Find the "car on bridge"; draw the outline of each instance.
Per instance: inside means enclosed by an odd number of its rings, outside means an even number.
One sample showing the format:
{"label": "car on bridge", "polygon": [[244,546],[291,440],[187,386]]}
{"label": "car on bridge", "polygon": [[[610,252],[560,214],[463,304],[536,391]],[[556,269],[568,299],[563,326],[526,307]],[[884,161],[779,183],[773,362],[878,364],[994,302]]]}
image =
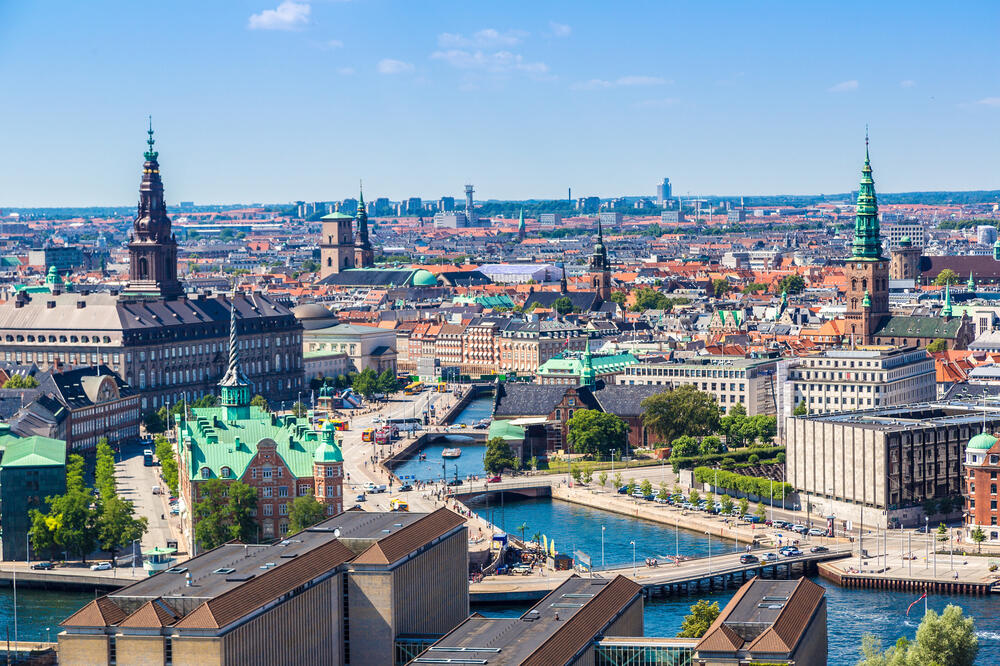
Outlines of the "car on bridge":
{"label": "car on bridge", "polygon": [[55,568],[55,564],[50,561],[42,561],[33,564],[29,567],[33,570],[51,570]]}
{"label": "car on bridge", "polygon": [[825,546],[819,545],[820,546],[815,546],[810,549],[810,553],[825,553],[829,552],[829,548]]}
{"label": "car on bridge", "polygon": [[762,554],[762,560],[765,562],[770,562],[777,561],[778,557],[775,553],[771,552],[767,552]]}
{"label": "car on bridge", "polygon": [[99,571],[110,570],[112,567],[110,562],[102,562],[91,565],[90,569],[93,571]]}
{"label": "car on bridge", "polygon": [[802,551],[795,547],[791,547],[789,548],[785,548],[780,551],[784,556],[789,558],[798,556],[803,555]]}
{"label": "car on bridge", "polygon": [[749,554],[742,554],[739,560],[741,564],[750,564],[759,562],[759,559],[755,555]]}
{"label": "car on bridge", "polygon": [[502,482],[502,477],[498,475],[492,477],[487,480],[487,483],[498,483]]}
{"label": "car on bridge", "polygon": [[400,485],[398,489],[398,492],[406,492],[414,490],[412,485],[408,483],[403,483],[405,484]]}

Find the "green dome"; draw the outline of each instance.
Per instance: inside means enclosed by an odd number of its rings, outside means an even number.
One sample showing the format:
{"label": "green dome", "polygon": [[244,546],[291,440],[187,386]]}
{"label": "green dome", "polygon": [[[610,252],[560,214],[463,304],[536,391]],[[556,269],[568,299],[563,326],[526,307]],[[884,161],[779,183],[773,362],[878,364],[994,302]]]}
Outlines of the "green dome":
{"label": "green dome", "polygon": [[971,438],[967,445],[967,449],[972,449],[989,450],[998,440],[998,438],[985,432],[977,435]]}
{"label": "green dome", "polygon": [[909,236],[905,236],[900,239],[899,243],[900,245],[909,246],[912,244],[912,240]]}
{"label": "green dome", "polygon": [[320,463],[343,462],[343,457],[340,447],[336,443],[335,437],[336,429],[333,423],[327,421],[323,426],[320,432],[320,443],[314,454],[314,462]]}
{"label": "green dome", "polygon": [[437,286],[437,279],[435,275],[426,269],[419,269],[413,274],[411,282],[413,286]]}

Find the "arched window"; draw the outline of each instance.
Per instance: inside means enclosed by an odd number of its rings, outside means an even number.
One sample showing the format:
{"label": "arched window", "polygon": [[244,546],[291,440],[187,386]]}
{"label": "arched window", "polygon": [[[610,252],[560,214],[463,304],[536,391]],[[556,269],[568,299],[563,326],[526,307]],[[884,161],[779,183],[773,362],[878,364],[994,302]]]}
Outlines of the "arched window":
{"label": "arched window", "polygon": [[858,279],[854,278],[852,280],[852,290],[855,291],[857,290],[857,280]]}
{"label": "arched window", "polygon": [[868,288],[868,283],[866,278],[863,278],[862,281],[862,289],[867,290]]}
{"label": "arched window", "polygon": [[220,477],[223,478],[230,478],[231,476],[231,469],[227,466],[223,466],[220,471]]}
{"label": "arched window", "polygon": [[148,279],[148,263],[147,259],[143,257],[138,259],[138,275],[139,279]]}
{"label": "arched window", "polygon": [[281,356],[277,353],[274,358],[275,364],[275,372],[280,372],[281,368]]}
{"label": "arched window", "polygon": [[202,467],[200,471],[202,480],[203,479],[209,479],[211,475],[211,472],[209,467],[205,466],[206,467]]}
{"label": "arched window", "polygon": [[332,258],[330,257],[327,258],[327,263],[328,267],[332,267]]}

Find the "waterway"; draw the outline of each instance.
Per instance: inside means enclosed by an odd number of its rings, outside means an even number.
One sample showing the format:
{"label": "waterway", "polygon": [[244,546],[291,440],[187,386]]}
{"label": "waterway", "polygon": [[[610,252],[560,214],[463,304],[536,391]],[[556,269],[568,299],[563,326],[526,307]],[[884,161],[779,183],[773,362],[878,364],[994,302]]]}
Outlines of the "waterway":
{"label": "waterway", "polygon": [[[471,476],[484,476],[485,472],[483,465],[485,445],[462,436],[461,431],[447,437],[445,442],[439,442],[427,445],[408,459],[395,467],[394,473],[402,478],[407,477],[423,481],[437,481],[441,479],[445,470],[449,479],[458,476],[461,480]],[[456,417],[452,423],[472,426],[481,420],[490,416],[493,403],[493,396],[484,396],[471,401]],[[462,454],[457,458],[443,459],[441,454],[447,448],[461,448]],[[420,460],[419,453],[424,453],[425,459]]]}
{"label": "waterway", "polygon": [[[633,555],[631,542],[635,541],[636,557],[640,568],[646,557],[661,557],[679,551],[682,555],[703,556],[708,554],[708,537],[695,532],[623,516],[593,508],[550,499],[506,501],[502,507],[477,505],[479,512],[489,512],[504,529],[520,536],[520,524],[526,524],[525,534],[529,540],[537,531],[556,541],[556,548],[563,552],[584,551],[596,566],[600,567],[602,525],[604,536],[604,559],[607,566],[631,564]],[[879,635],[887,647],[902,635],[913,639],[923,610],[914,606],[910,619],[905,616],[907,606],[920,595],[904,592],[840,588],[818,577],[811,579],[827,589],[829,666],[851,666],[858,660],[862,633],[869,632]],[[1000,598],[958,595],[931,595],[927,606],[940,613],[948,603],[957,604],[974,617],[981,648],[976,664],[984,666],[1000,664]],[[732,596],[734,590],[709,592],[702,591],[695,596],[658,597],[645,602],[645,634],[651,636],[674,636],[691,605],[700,598],[717,601],[722,608]],[[489,616],[518,616],[531,605],[475,605],[472,609]],[[711,553],[734,550],[736,544],[730,540],[723,546],[717,538],[712,538]]]}
{"label": "waterway", "polygon": [[[73,613],[95,598],[94,592],[79,592],[27,589],[19,587],[17,593],[17,637],[21,640],[41,641],[54,640],[59,631],[59,623]],[[9,631],[9,638],[12,642],[15,636],[13,591],[10,587],[0,589],[0,621],[5,625],[5,632],[0,635],[0,641],[7,641]]]}

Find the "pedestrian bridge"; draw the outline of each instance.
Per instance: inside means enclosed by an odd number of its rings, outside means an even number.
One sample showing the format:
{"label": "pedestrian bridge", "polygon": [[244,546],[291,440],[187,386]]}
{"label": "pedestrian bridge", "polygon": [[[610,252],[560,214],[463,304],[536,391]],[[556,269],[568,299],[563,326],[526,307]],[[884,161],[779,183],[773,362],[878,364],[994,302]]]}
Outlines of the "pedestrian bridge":
{"label": "pedestrian bridge", "polygon": [[447,489],[448,496],[453,497],[464,503],[501,495],[513,494],[522,497],[530,498],[551,496],[551,490],[554,479],[541,477],[536,479],[522,479],[492,483],[482,480],[467,482],[460,486],[454,486]]}

